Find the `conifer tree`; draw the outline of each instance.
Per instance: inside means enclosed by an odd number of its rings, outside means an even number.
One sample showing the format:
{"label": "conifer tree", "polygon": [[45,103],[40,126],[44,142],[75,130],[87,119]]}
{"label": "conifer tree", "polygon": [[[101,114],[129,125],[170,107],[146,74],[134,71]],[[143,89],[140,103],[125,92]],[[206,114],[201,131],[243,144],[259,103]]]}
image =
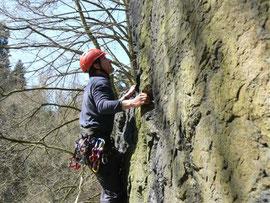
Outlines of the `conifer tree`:
{"label": "conifer tree", "polygon": [[9,31],[4,28],[3,24],[0,23],[0,86],[5,89],[7,85],[8,76],[10,72],[9,69],[10,64],[9,61],[9,54],[8,43]]}
{"label": "conifer tree", "polygon": [[26,86],[25,69],[23,64],[21,60],[19,60],[16,64],[14,69],[10,74],[9,81],[10,85],[9,85],[11,89],[21,89],[25,87]]}

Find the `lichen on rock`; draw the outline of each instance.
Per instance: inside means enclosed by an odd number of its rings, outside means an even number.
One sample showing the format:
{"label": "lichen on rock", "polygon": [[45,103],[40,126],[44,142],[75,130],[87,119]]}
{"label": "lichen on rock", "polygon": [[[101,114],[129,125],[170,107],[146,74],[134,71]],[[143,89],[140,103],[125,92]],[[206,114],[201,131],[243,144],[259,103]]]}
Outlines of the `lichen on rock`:
{"label": "lichen on rock", "polygon": [[198,0],[194,1],[180,0],[158,0],[154,1],[130,0],[129,11],[137,57],[139,84],[140,91],[145,91],[151,94],[153,101],[151,105],[142,107],[136,111],[134,117],[133,134],[136,138],[131,145],[132,150],[128,151],[130,159],[127,174],[129,197],[129,202],[163,202],[168,203],[175,202],[250,202],[270,202],[270,148],[270,71],[269,67],[270,45],[269,36],[270,30],[269,1],[260,1],[228,0],[222,1]]}

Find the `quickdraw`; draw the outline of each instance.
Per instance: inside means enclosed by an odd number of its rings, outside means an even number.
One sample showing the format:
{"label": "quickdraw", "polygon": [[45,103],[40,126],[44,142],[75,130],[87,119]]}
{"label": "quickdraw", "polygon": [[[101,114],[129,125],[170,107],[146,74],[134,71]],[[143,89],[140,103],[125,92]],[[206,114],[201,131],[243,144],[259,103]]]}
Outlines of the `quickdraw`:
{"label": "quickdraw", "polygon": [[70,164],[69,167],[74,168],[76,170],[80,169],[81,165],[79,164],[79,160],[74,157],[73,156],[70,160]]}
{"label": "quickdraw", "polygon": [[[107,161],[107,160],[105,156],[103,156],[103,150],[105,143],[104,139],[100,138],[94,138],[90,139],[87,137],[85,138],[80,138],[76,141],[75,150],[73,157],[70,159],[70,163],[69,167],[73,168],[77,170],[80,169],[81,165],[88,164],[89,164],[90,161],[91,168],[94,173],[95,173],[99,172],[101,160],[104,165]],[[90,152],[89,150],[92,148]]]}
{"label": "quickdraw", "polygon": [[90,143],[90,139],[89,141],[88,137],[84,137],[86,138],[79,138],[76,142],[75,147],[75,151],[73,156],[70,160],[70,166],[68,166],[77,170],[80,169],[81,165],[85,164],[86,163],[85,156],[87,153],[89,149]]}
{"label": "quickdraw", "polygon": [[95,145],[92,149],[92,153],[89,157],[89,160],[92,164],[92,170],[95,174],[96,173],[99,171],[100,165],[101,160],[104,146],[105,145],[105,141],[103,139],[99,138],[96,141]]}

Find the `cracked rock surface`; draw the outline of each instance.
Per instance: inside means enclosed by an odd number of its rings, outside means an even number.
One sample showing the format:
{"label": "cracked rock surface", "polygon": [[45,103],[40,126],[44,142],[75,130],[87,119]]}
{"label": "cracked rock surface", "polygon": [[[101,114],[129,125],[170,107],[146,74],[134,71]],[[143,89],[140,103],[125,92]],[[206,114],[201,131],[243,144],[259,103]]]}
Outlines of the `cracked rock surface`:
{"label": "cracked rock surface", "polygon": [[138,109],[130,114],[122,115],[122,127],[117,136],[119,147],[128,154],[127,163],[127,178],[130,203],[147,202],[154,203],[201,202],[210,203],[214,202],[223,203],[237,202],[241,203],[270,202],[270,42],[270,1],[228,0],[221,1],[213,0],[151,0],[147,1],[139,0],[130,0],[129,10],[139,74],[140,91],[150,91],[153,100],[152,104]]}

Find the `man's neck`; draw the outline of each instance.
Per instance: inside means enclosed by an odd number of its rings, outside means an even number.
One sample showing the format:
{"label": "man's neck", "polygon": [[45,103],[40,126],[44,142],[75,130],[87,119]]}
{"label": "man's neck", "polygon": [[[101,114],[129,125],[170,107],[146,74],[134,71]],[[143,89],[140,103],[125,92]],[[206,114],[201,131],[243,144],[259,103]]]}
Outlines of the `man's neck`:
{"label": "man's neck", "polygon": [[109,75],[100,70],[96,70],[94,75],[97,76],[103,76],[109,78]]}

